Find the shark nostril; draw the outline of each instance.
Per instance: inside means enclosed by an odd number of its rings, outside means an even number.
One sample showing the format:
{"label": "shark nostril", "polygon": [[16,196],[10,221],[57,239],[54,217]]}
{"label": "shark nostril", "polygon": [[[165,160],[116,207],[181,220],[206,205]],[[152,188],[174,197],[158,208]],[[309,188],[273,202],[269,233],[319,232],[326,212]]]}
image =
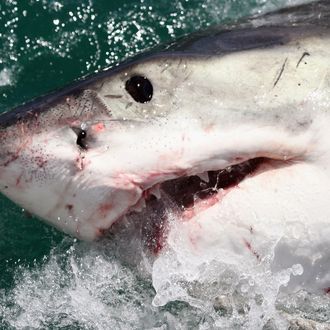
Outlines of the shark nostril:
{"label": "shark nostril", "polygon": [[76,140],[77,145],[83,149],[83,150],[87,150],[87,141],[86,143],[87,134],[86,130],[82,129],[81,128],[77,134],[77,142]]}

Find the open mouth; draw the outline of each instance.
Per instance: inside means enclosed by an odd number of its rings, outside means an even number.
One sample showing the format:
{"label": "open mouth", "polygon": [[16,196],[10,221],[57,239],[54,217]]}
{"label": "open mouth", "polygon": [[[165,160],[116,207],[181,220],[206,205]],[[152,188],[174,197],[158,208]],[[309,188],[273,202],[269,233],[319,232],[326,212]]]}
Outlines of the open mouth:
{"label": "open mouth", "polygon": [[196,204],[209,199],[213,197],[222,191],[227,190],[239,184],[246,177],[253,174],[261,164],[265,162],[265,158],[254,158],[238,164],[236,165],[228,166],[227,168],[216,171],[208,171],[198,175],[179,178],[167,181],[161,184],[161,188],[177,205],[182,210],[194,208]]}
{"label": "open mouth", "polygon": [[144,219],[149,218],[143,228],[147,246],[152,252],[157,254],[163,247],[166,241],[166,236],[168,224],[168,217],[169,213],[174,214],[183,221],[187,221],[193,217],[219,202],[232,188],[234,188],[246,178],[255,175],[261,165],[267,163],[269,159],[262,157],[257,157],[238,164],[229,166],[223,169],[216,171],[207,171],[199,175],[185,176],[163,182],[145,192],[144,197],[145,203],[145,207],[141,213]]}

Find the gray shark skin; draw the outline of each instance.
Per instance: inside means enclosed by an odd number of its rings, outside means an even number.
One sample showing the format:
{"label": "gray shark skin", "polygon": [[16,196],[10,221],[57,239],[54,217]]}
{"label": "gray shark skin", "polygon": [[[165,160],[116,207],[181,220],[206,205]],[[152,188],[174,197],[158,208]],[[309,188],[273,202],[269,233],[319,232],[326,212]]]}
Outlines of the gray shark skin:
{"label": "gray shark skin", "polygon": [[51,94],[33,101],[0,116],[0,191],[22,207],[60,230],[84,240],[93,240],[102,236],[116,223],[142,212],[146,216],[173,217],[177,220],[172,231],[170,224],[165,233],[159,228],[154,231],[156,243],[152,248],[157,255],[165,246],[184,251],[190,250],[206,257],[215,245],[219,251],[226,251],[226,258],[233,260],[239,256],[259,265],[269,254],[274,257],[273,270],[297,264],[303,265],[304,272],[299,281],[292,281],[292,286],[305,286],[325,293],[330,292],[329,264],[330,232],[330,114],[330,5],[326,0],[248,19],[243,22],[194,34],[151,52],[143,54]]}

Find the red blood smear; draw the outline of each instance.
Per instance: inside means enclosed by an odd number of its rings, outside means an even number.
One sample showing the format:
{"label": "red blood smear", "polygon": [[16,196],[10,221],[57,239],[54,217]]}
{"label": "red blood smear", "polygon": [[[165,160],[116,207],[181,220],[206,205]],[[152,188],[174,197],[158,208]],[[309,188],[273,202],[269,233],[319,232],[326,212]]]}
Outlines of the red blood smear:
{"label": "red blood smear", "polygon": [[323,290],[325,294],[330,294],[330,287],[326,287],[328,288],[324,288]]}

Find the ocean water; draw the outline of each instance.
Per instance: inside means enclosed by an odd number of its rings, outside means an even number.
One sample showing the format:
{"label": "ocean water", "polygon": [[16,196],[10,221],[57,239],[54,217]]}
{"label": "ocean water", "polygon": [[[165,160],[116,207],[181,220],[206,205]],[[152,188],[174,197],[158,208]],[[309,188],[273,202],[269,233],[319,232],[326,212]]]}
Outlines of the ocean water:
{"label": "ocean water", "polygon": [[[75,240],[36,220],[4,197],[0,197],[0,324],[3,329],[147,329],[235,329],[274,329],[282,327],[281,319],[275,326],[271,317],[263,321],[254,322],[253,315],[260,320],[260,308],[248,305],[240,295],[236,295],[235,301],[228,302],[216,296],[217,304],[205,297],[205,307],[193,301],[172,299],[168,291],[166,297],[159,295],[155,298],[155,290],[148,272],[148,259],[142,267],[133,267],[129,261],[120,259],[120,249],[125,243],[125,238],[115,241],[109,238],[97,243],[86,243]],[[230,21],[252,14],[261,13],[289,5],[308,2],[301,0],[124,0],[111,1],[107,0],[3,0],[0,5],[0,112],[6,111],[35,97],[56,89],[82,77],[113,65],[122,59],[159,44],[212,25]],[[319,297],[310,297],[302,292],[299,301],[313,300],[308,306],[297,303],[297,298],[282,304],[285,311],[298,310],[302,316],[309,316],[320,322],[329,321],[330,305]],[[271,280],[276,282],[275,289],[287,282],[287,277],[300,270],[292,269]],[[224,274],[223,279],[236,281],[232,274]],[[255,314],[248,313],[255,308]],[[194,290],[199,290],[196,282]]]}

